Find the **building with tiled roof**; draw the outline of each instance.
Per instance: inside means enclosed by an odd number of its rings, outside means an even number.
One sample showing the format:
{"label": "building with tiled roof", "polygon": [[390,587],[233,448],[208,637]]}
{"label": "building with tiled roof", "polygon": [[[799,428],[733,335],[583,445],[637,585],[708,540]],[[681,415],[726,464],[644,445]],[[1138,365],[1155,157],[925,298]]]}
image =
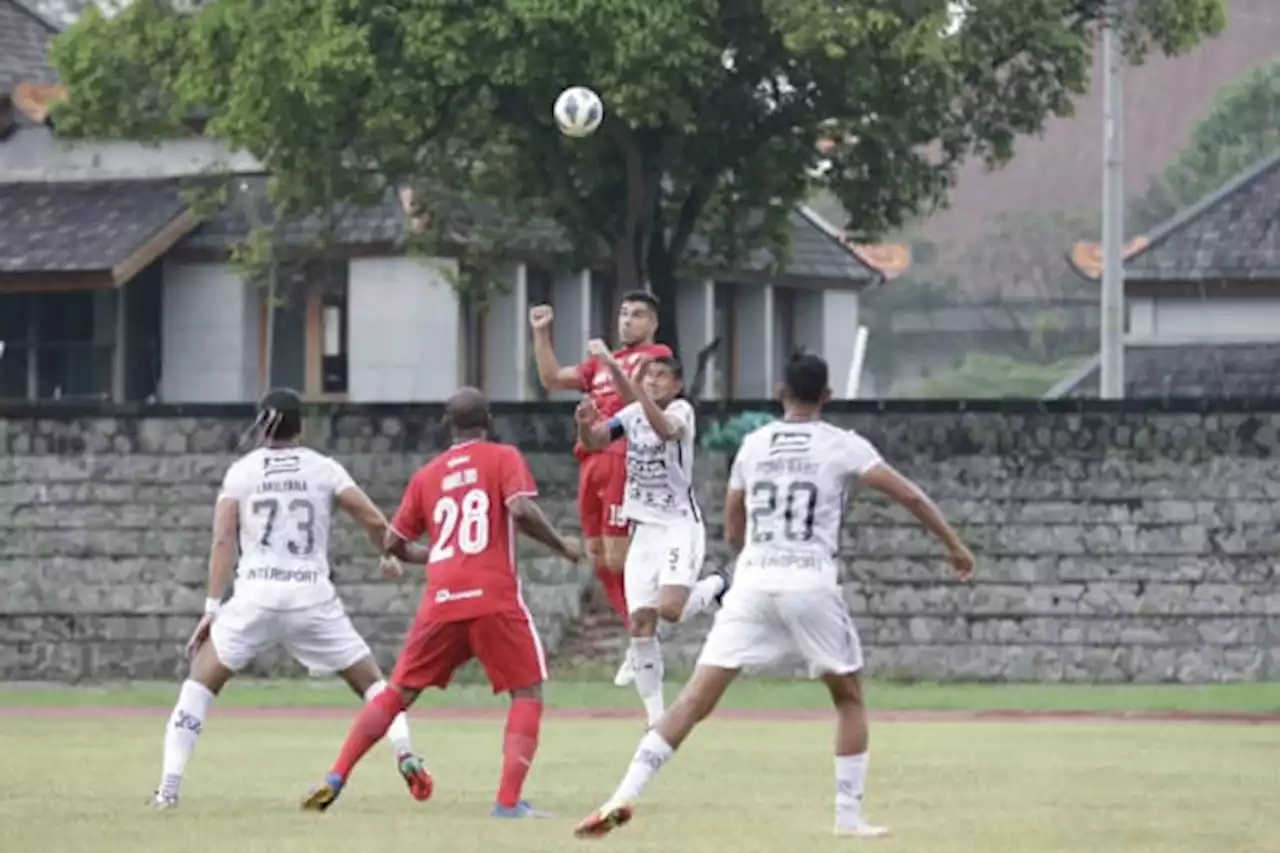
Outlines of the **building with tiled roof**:
{"label": "building with tiled roof", "polygon": [[[1125,248],[1124,267],[1127,322],[1125,346],[1126,397],[1280,396],[1280,155],[1277,151],[1149,233],[1135,239]],[[1050,396],[1096,396],[1098,392],[1098,361],[1096,357],[1050,392]],[[1085,279],[1098,280],[1102,265],[1098,244],[1076,244],[1069,257],[1072,268]]]}
{"label": "building with tiled roof", "polygon": [[[471,200],[440,200],[478,229],[500,229],[529,252],[508,266],[504,290],[481,309],[454,291],[457,259],[419,260],[404,252],[412,220],[393,192],[380,204],[342,212],[333,222],[301,221],[281,225],[278,244],[296,249],[314,243],[323,228],[331,243],[325,261],[292,265],[272,299],[260,282],[246,282],[231,261],[232,250],[265,215],[265,176],[253,158],[224,151],[215,141],[195,135],[156,146],[120,141],[60,143],[49,119],[49,106],[65,94],[45,58],[59,25],[21,0],[0,0],[0,341],[0,399],[78,398],[215,402],[252,400],[266,384],[294,386],[313,398],[395,402],[441,400],[462,381],[483,386],[496,400],[538,397],[526,319],[528,305],[549,301],[556,309],[555,340],[562,360],[577,361],[589,337],[612,337],[618,292],[606,268],[567,270],[555,260],[568,242],[553,222],[506,222],[494,207]],[[839,373],[852,363],[860,293],[905,270],[910,257],[898,247],[854,246],[815,212],[802,206],[791,214],[791,253],[784,264],[762,251],[731,269],[689,281],[678,293],[681,354],[691,365],[718,341],[707,384],[712,395],[768,397],[786,355],[799,345],[825,353]],[[225,159],[236,176],[232,201],[201,223],[191,211],[189,182]],[[701,269],[716,267],[715,259],[699,258]]]}

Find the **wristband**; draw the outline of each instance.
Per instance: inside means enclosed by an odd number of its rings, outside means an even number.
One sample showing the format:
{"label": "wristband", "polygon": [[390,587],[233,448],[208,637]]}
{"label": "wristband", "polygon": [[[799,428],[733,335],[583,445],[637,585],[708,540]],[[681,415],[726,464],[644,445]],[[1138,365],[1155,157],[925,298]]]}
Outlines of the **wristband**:
{"label": "wristband", "polygon": [[223,603],[219,599],[213,598],[206,598],[204,609],[204,613],[207,615],[213,615],[218,613]]}

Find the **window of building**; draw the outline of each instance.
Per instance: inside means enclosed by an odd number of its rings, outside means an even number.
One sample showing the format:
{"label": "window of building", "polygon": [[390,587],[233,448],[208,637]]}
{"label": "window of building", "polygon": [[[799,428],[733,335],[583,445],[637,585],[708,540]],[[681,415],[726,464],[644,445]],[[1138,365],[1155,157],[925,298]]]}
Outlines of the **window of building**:
{"label": "window of building", "polygon": [[119,296],[117,291],[69,292],[0,295],[0,340],[5,340],[5,351],[0,360],[0,398],[22,400],[111,399],[113,384],[116,314]]}

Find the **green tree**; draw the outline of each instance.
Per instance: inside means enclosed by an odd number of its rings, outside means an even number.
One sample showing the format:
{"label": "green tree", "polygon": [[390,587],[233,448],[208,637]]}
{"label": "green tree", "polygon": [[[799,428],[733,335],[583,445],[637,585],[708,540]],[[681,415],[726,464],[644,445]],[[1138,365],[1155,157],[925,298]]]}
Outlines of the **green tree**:
{"label": "green tree", "polygon": [[1193,128],[1189,143],[1155,181],[1135,207],[1131,216],[1135,232],[1151,229],[1211,193],[1254,164],[1280,150],[1280,62],[1272,62],[1255,69],[1220,90],[1207,113]]}
{"label": "green tree", "polygon": [[969,353],[955,369],[894,388],[891,397],[961,399],[1003,398],[1031,399],[1040,398],[1061,380],[1084,363],[1085,358],[1070,358],[1051,363],[1030,362],[1006,356],[980,352]]}
{"label": "green tree", "polygon": [[[674,343],[676,274],[709,265],[731,265],[766,247],[785,260],[789,209],[817,188],[829,189],[849,214],[852,236],[867,240],[944,201],[960,161],[972,155],[997,165],[1011,158],[1016,137],[1039,131],[1050,115],[1065,115],[1087,82],[1102,0],[845,0],[386,0],[209,0],[190,15],[176,15],[169,0],[136,0],[110,20],[91,9],[56,45],[53,57],[72,96],[58,117],[62,131],[82,135],[156,138],[177,131],[183,118],[198,110],[209,116],[208,132],[258,157],[272,173],[274,199],[286,211],[311,214],[338,199],[361,200],[412,180],[430,201],[428,242],[469,242],[482,230],[450,216],[457,199],[484,199],[508,223],[542,217],[560,224],[569,244],[552,246],[578,259],[609,257],[621,283],[649,282],[663,301],[662,336]],[[1135,62],[1151,50],[1181,53],[1224,25],[1223,0],[1134,0],[1126,50]],[[554,129],[549,108],[560,89],[575,82],[591,85],[605,98],[607,116],[600,132],[585,140],[565,140]],[[948,25],[956,7],[968,10],[957,27]]]}

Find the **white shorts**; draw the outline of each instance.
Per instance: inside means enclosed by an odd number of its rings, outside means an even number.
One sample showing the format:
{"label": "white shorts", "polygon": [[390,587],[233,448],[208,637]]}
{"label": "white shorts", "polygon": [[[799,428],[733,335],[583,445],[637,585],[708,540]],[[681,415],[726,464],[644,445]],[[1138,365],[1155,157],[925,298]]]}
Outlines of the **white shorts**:
{"label": "white shorts", "polygon": [[665,524],[647,522],[634,524],[624,568],[624,593],[629,612],[657,608],[660,588],[667,585],[690,588],[696,584],[701,573],[705,557],[706,538],[705,527],[700,521],[689,520]]}
{"label": "white shorts", "polygon": [[371,654],[370,648],[354,627],[339,598],[306,609],[283,611],[266,609],[233,596],[223,607],[213,622],[211,640],[219,661],[233,672],[240,672],[261,654],[280,645],[313,675],[325,675],[344,670]]}
{"label": "white shorts", "polygon": [[717,614],[696,664],[737,670],[769,667],[788,657],[797,656],[807,664],[810,677],[832,674],[841,675],[860,671],[864,664],[859,636],[839,591],[824,588],[779,592],[733,587],[725,596],[722,609]]}

